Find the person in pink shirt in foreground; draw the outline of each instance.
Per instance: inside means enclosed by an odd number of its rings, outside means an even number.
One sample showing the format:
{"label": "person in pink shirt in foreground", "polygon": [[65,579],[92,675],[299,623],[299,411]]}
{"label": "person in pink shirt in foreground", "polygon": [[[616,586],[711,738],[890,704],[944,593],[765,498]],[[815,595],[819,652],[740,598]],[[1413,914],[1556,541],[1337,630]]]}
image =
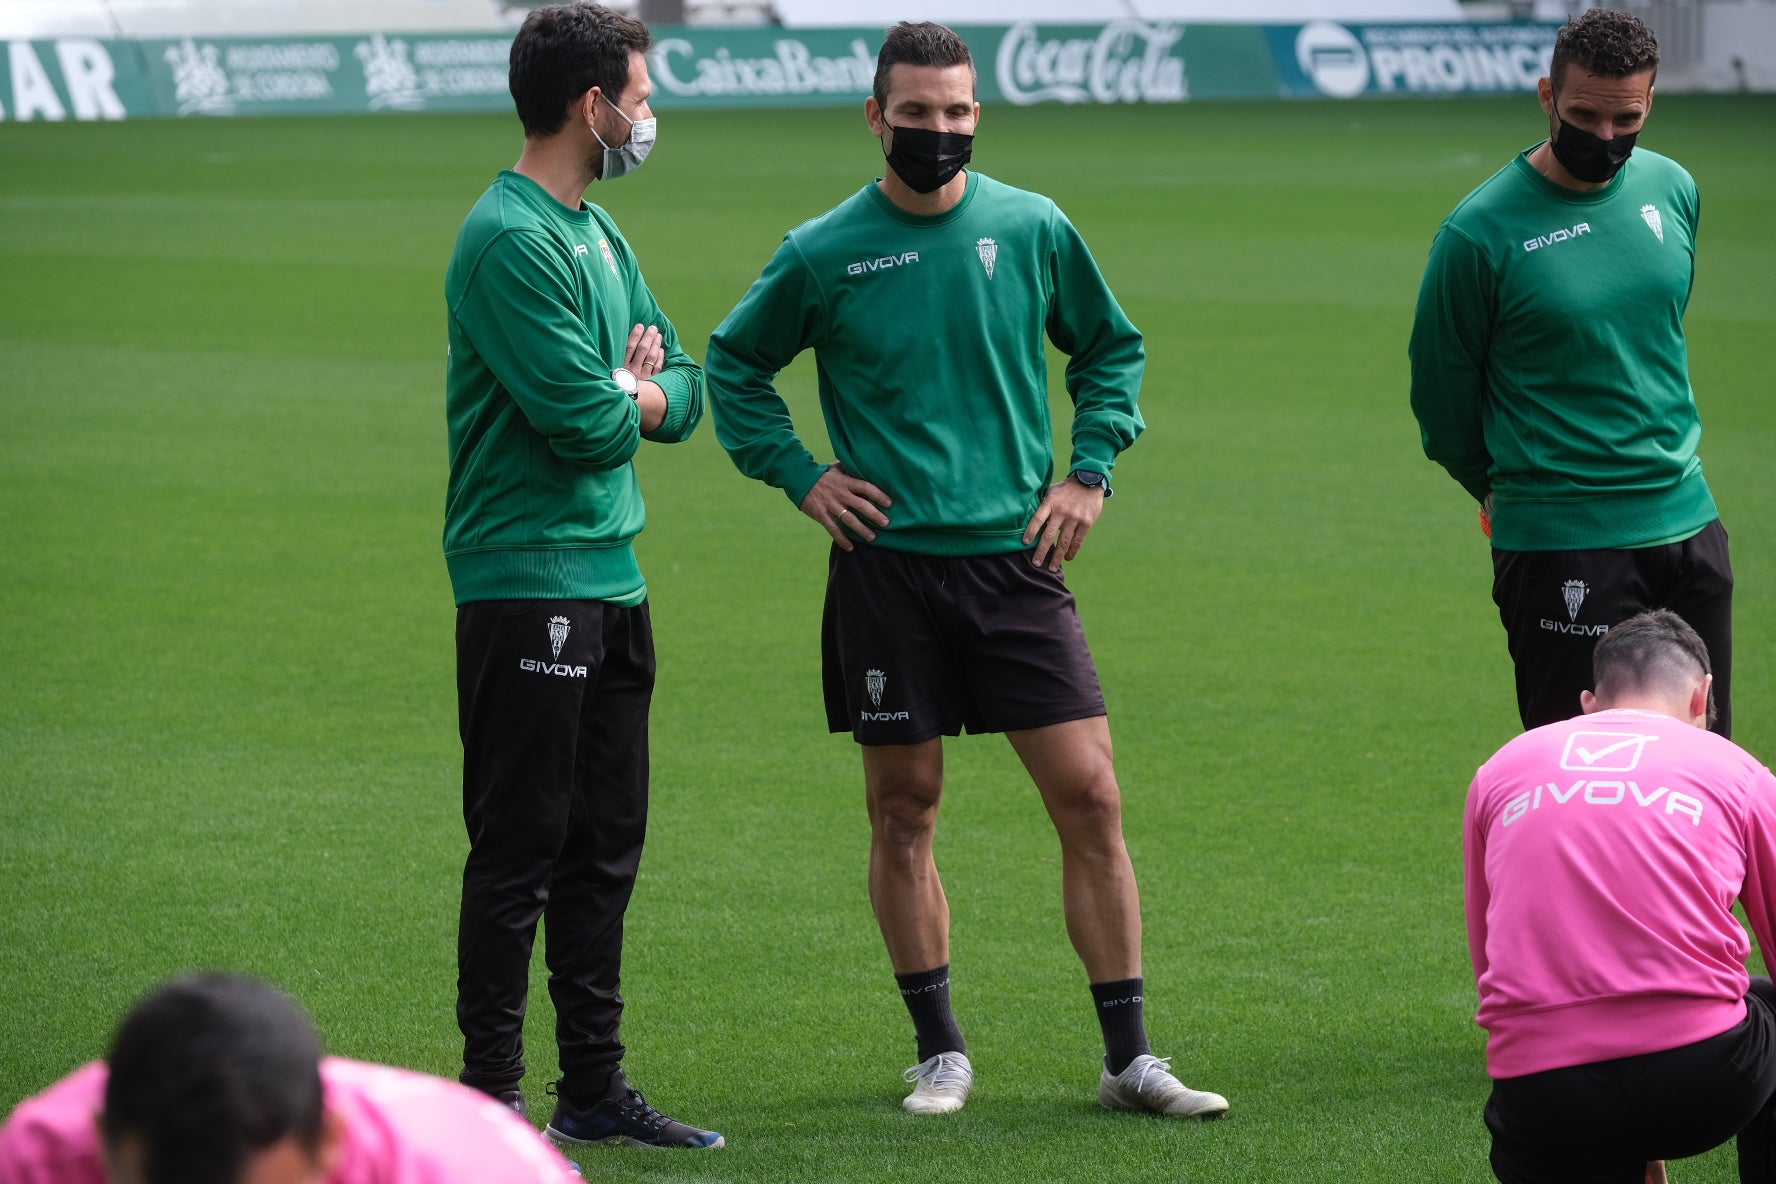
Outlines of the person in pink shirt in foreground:
{"label": "person in pink shirt in foreground", "polygon": [[1741,1182],[1776,1182],[1776,986],[1747,974],[1748,940],[1731,907],[1739,899],[1766,960],[1776,955],[1772,892],[1776,892],[1776,777],[1749,754],[1706,729],[1712,704],[1709,656],[1699,636],[1676,615],[1663,610],[1641,614],[1607,631],[1593,656],[1594,690],[1581,694],[1582,716],[1529,731],[1510,742],[1479,770],[1468,793],[1464,826],[1466,914],[1492,1093],[1485,1109],[1493,1172],[1505,1184],[1664,1181],[1664,1161],[1700,1154],[1736,1136]]}
{"label": "person in pink shirt in foreground", "polygon": [[305,1015],[283,993],[250,979],[205,974],[173,982],[139,1003],[121,1024],[106,1062],[89,1064],[19,1105],[0,1132],[0,1184],[559,1184],[578,1172],[529,1125],[499,1102],[455,1083],[389,1067],[321,1056],[319,1042]]}

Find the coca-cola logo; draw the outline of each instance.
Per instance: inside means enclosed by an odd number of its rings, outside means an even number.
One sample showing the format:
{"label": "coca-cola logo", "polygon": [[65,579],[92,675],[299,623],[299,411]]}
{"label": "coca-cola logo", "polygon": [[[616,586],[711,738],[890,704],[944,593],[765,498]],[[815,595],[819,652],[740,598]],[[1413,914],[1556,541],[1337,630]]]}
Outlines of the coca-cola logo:
{"label": "coca-cola logo", "polygon": [[998,86],[1006,101],[1018,106],[1050,101],[1073,103],[1175,103],[1189,99],[1185,60],[1170,53],[1183,36],[1183,26],[1126,20],[1108,24],[1093,38],[1042,38],[1033,22],[1022,22],[1009,28],[999,46],[996,63]]}

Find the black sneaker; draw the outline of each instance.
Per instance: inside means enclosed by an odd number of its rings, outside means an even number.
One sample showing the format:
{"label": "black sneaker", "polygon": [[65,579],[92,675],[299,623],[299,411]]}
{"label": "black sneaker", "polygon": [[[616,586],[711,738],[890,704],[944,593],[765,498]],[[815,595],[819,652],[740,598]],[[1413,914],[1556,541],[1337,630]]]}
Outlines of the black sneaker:
{"label": "black sneaker", "polygon": [[574,1109],[565,1098],[560,1099],[544,1131],[545,1135],[559,1145],[611,1144],[663,1148],[718,1148],[724,1146],[724,1137],[717,1132],[699,1129],[674,1120],[651,1107],[640,1092],[631,1087],[622,1097],[605,1100],[585,1111]]}
{"label": "black sneaker", "polygon": [[497,1092],[492,1095],[498,1102],[512,1110],[521,1118],[528,1118],[527,1105],[526,1099],[521,1090],[513,1089]]}

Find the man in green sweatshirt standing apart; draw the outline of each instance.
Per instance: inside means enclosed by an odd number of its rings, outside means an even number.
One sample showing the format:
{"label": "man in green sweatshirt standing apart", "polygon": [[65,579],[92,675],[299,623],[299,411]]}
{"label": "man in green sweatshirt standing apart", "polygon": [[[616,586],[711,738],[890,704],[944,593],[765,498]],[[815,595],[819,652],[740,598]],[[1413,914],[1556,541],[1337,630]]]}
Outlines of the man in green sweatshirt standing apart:
{"label": "man in green sweatshirt standing apart", "polygon": [[1427,453],[1476,499],[1493,548],[1494,596],[1508,637],[1522,722],[1527,729],[1578,715],[1580,692],[1590,687],[1592,648],[1611,626],[1648,609],[1672,609],[1701,635],[1713,660],[1717,733],[1730,735],[1732,577],[1727,540],[1697,454],[1701,425],[1689,378],[1683,320],[1693,282],[1699,199],[1692,177],[1672,160],[1633,146],[1652,107],[1659,53],[1652,30],[1631,14],[1603,8],[1588,10],[1561,29],[1539,94],[1550,137],[1517,157],[1464,200],[1443,224],[1432,245],[1410,342],[1411,400]]}
{"label": "man in green sweatshirt standing apart", "polygon": [[643,440],[674,443],[689,437],[703,411],[703,378],[644,282],[635,256],[607,212],[582,200],[593,181],[611,182],[640,166],[654,140],[646,26],[593,4],[565,4],[531,12],[512,43],[510,86],[526,136],[520,160],[496,179],[464,221],[447,273],[449,478],[443,546],[458,608],[456,635],[465,819],[470,840],[459,920],[458,1022],[464,1037],[463,1081],[524,1110],[522,1033],[533,939],[539,918],[546,918],[546,951],[562,1078],[546,1133],[558,1143],[610,1142],[676,1147],[720,1147],[722,1136],[665,1118],[628,1085],[622,1067],[620,970],[624,916],[638,870],[648,812],[648,715],[656,667],[647,589],[631,546],[645,519],[632,459]]}
{"label": "man in green sweatshirt standing apart", "polygon": [[[1225,1098],[1185,1087],[1149,1049],[1142,1017],[1141,922],[1137,886],[1124,842],[1105,703],[1061,565],[1076,556],[1109,497],[1113,464],[1144,427],[1136,405],[1145,360],[1141,337],[1116,302],[1079,235],[1052,202],[965,169],[979,115],[969,48],[943,25],[901,23],[887,34],[864,115],[887,161],[882,179],[788,235],[758,281],[714,334],[706,360],[717,436],[742,472],[776,487],[833,538],[822,641],[828,727],[852,734],[861,747],[871,835],[869,894],[918,1043],[907,1110],[938,1114],[962,1107],[974,1075],[950,1002],[949,912],[931,850],[943,782],[943,735],[1004,731],[1035,782],[1060,837],[1066,927],[1087,972],[1108,1051],[1098,1079],[1104,1106],[1210,1118],[1227,1110]],[[772,380],[799,352],[812,347],[818,362],[821,405],[838,462],[823,466],[801,443]],[[1071,357],[1065,380],[1075,404],[1070,462],[1055,484],[1043,335]]]}

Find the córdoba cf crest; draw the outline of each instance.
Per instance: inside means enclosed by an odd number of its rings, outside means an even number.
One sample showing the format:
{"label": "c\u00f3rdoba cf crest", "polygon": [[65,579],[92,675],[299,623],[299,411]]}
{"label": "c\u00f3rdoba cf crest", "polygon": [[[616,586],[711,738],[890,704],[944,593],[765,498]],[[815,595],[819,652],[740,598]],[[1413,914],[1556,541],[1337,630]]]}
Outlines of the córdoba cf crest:
{"label": "c\u00f3rdoba cf crest", "polygon": [[982,238],[977,241],[977,252],[987,275],[990,280],[993,276],[997,250],[997,245],[995,240],[991,238]]}
{"label": "c\u00f3rdoba cf crest", "polygon": [[1588,592],[1588,586],[1585,582],[1578,580],[1568,580],[1562,584],[1563,597],[1569,613],[1569,619],[1576,622],[1576,616]]}
{"label": "c\u00f3rdoba cf crest", "polygon": [[1644,204],[1640,211],[1642,218],[1662,243],[1663,239],[1662,221],[1660,213],[1654,204]]}
{"label": "c\u00f3rdoba cf crest", "polygon": [[570,629],[570,624],[567,618],[559,616],[549,618],[548,628],[553,657],[559,658]]}
{"label": "c\u00f3rdoba cf crest", "polygon": [[884,672],[877,669],[868,669],[865,678],[867,692],[874,706],[880,707],[886,680]]}

